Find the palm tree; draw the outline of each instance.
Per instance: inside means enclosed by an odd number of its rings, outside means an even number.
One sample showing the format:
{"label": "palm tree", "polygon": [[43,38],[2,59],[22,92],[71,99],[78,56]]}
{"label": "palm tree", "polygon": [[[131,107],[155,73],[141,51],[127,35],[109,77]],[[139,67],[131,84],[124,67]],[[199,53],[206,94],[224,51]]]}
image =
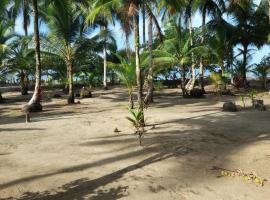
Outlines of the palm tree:
{"label": "palm tree", "polygon": [[60,1],[54,1],[48,5],[45,11],[45,19],[47,22],[50,30],[48,38],[45,42],[45,46],[46,50],[52,53],[57,54],[63,59],[66,65],[67,70],[68,88],[68,99],[67,101],[69,105],[75,103],[73,83],[73,74],[74,60],[74,56],[77,50],[77,47],[75,42],[80,36],[80,24],[78,12],[73,6],[71,1],[58,0]]}
{"label": "palm tree", "polygon": [[[27,36],[28,36],[28,27],[30,23],[31,5],[29,0],[13,0],[9,2],[11,2],[11,5],[10,12],[13,12],[12,15],[13,20],[15,25],[15,19],[22,14],[23,20],[23,25],[24,35]],[[27,78],[28,80],[28,75],[25,70],[21,69],[21,70],[20,74],[23,76],[21,76],[24,80],[22,81],[26,83],[26,84],[23,91],[22,90],[22,95],[27,95],[28,93],[28,85]]]}
{"label": "palm tree", "polygon": [[[202,46],[201,43],[195,45],[195,43],[191,48],[190,43],[190,31],[181,27],[181,23],[179,23],[179,18],[176,16],[170,18],[170,20],[165,29],[165,39],[163,43],[158,48],[158,50],[154,50],[154,63],[159,63],[159,64],[163,63],[163,65],[176,66],[179,70],[181,74],[181,88],[184,97],[189,95],[186,89],[186,76],[188,72],[188,68],[192,65],[198,65],[199,58],[203,56],[205,60],[209,59],[215,55],[215,53],[211,51],[211,49],[206,46]],[[192,63],[192,56],[197,62]]]}
{"label": "palm tree", "polygon": [[209,35],[206,39],[206,43],[216,52],[217,57],[217,61],[214,63],[221,67],[222,73],[223,76],[225,73],[225,63],[226,61],[228,65],[232,65],[233,61],[233,49],[232,38],[235,33],[234,27],[220,16],[219,16],[214,19],[209,22],[208,21],[207,27]]}
{"label": "palm tree", "polygon": [[154,102],[153,98],[154,88],[153,68],[153,58],[152,54],[153,46],[153,21],[152,16],[149,16],[148,22],[149,20],[148,27],[148,51],[150,52],[149,67],[148,75],[147,79],[148,83],[148,88],[146,96],[144,100],[145,104],[153,103]]}
{"label": "palm tree", "polygon": [[39,19],[38,21],[39,15],[37,3],[37,0],[32,0],[33,11],[34,15],[34,33],[35,51],[36,65],[35,84],[35,88],[34,93],[31,99],[28,103],[29,107],[31,111],[41,111],[42,109],[41,101],[42,97],[41,90],[41,68],[40,49],[40,45],[39,26]]}
{"label": "palm tree", "polygon": [[157,3],[156,1],[144,2],[143,7],[143,12],[146,12],[148,15],[148,41],[149,61],[149,67],[147,79],[148,86],[147,87],[147,93],[145,97],[144,102],[146,104],[153,103],[154,101],[154,96],[153,98],[154,90],[154,78],[153,73],[154,75],[153,62],[153,57],[152,53],[153,47],[153,31],[154,25],[156,29],[157,29],[160,40],[163,41],[163,37],[162,32],[156,17],[153,13],[154,7]]}
{"label": "palm tree", "polygon": [[255,67],[250,71],[253,73],[262,81],[262,84],[265,89],[267,88],[267,78],[270,72],[270,56],[265,56],[260,63],[255,65]]}
{"label": "palm tree", "polygon": [[[166,12],[170,17],[170,15],[174,15],[178,16],[179,21],[181,22],[181,18],[185,18],[185,21],[188,27],[190,40],[189,39],[190,45],[191,49],[192,48],[194,44],[193,36],[193,32],[192,17],[195,12],[198,8],[198,4],[194,3],[196,1],[190,0],[181,1],[175,0],[170,1],[168,0],[163,0],[161,5],[166,8],[165,9],[164,16]],[[186,90],[190,91],[194,89],[196,79],[195,62],[193,52],[191,55],[192,64],[191,65],[191,69],[192,73],[190,81],[188,82],[186,86]]]}
{"label": "palm tree", "polygon": [[103,85],[104,89],[108,89],[107,84],[107,38],[108,26],[109,22],[114,24],[116,9],[120,6],[121,2],[122,1],[116,0],[105,0],[107,1],[101,0],[90,0],[91,6],[85,11],[86,13],[86,21],[87,25],[93,25],[97,22],[101,27],[104,33],[103,52],[104,65],[103,80]]}
{"label": "palm tree", "polygon": [[265,44],[268,38],[269,31],[270,27],[268,21],[268,17],[264,11],[265,7],[261,4],[257,6],[251,1],[232,1],[228,8],[228,12],[233,18],[236,24],[234,27],[234,31],[235,33],[232,39],[233,44],[237,45],[238,44],[242,44],[242,49],[241,51],[243,56],[243,60],[242,77],[245,82],[246,81],[246,77],[247,57],[250,45],[253,45],[259,48]]}
{"label": "palm tree", "polygon": [[32,70],[33,65],[34,65],[33,61],[34,53],[35,55],[34,49],[30,49],[29,50],[28,45],[32,38],[23,36],[18,36],[16,39],[11,41],[9,50],[7,54],[6,62],[5,64],[8,69],[9,73],[16,73],[19,75],[21,87],[21,94],[23,95],[27,94],[28,81],[29,81],[27,76]]}
{"label": "palm tree", "polygon": [[[0,69],[0,73],[5,66],[6,69],[6,63],[5,65],[6,60],[9,50],[9,44],[12,39],[15,35],[13,32],[13,22],[11,22],[7,20],[4,20],[0,22]],[[0,90],[0,103],[4,102],[3,101],[2,95]],[[0,9],[2,5],[1,6],[2,1],[0,4]]]}
{"label": "palm tree", "polygon": [[135,59],[131,59],[131,61],[128,60],[119,55],[117,55],[118,58],[120,62],[118,63],[113,63],[109,62],[109,67],[110,67],[117,73],[118,77],[126,86],[128,90],[129,102],[129,106],[132,110],[134,107],[133,92],[136,79],[135,68],[136,70],[135,63]]}
{"label": "palm tree", "polygon": [[[201,41],[202,45],[205,44],[206,25],[206,14],[210,14],[212,16],[217,17],[221,17],[221,16],[225,9],[225,4],[224,0],[205,0],[197,2],[199,3],[199,10],[202,14],[202,18],[201,33],[202,31]],[[204,92],[204,71],[203,58],[201,58],[200,61],[200,86],[203,92]]]}

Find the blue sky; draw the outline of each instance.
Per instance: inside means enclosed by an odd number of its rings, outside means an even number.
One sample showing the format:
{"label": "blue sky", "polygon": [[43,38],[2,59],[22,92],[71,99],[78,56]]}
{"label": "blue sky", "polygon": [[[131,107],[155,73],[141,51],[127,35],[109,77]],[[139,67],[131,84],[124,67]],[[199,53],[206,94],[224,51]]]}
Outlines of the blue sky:
{"label": "blue sky", "polygon": [[[259,50],[257,50],[253,51],[252,59],[250,64],[259,63],[263,57],[269,54],[270,54],[270,45],[266,45]],[[110,27],[113,32],[116,39],[117,40],[118,48],[123,48],[127,45],[126,44],[123,33],[122,32],[119,25],[115,25],[117,26],[112,26]],[[20,34],[24,34],[23,29],[22,17],[20,17],[16,20],[16,24],[15,28],[16,32]],[[193,18],[193,26],[195,27],[199,27],[201,24],[201,16],[197,13],[196,13]],[[41,25],[40,28],[40,32],[45,32],[47,31],[47,27],[45,25]],[[29,33],[33,32],[33,24],[31,21],[29,28]],[[134,43],[133,42],[133,38],[131,36],[130,40],[130,44]],[[142,23],[139,24],[141,25],[140,28],[142,32]],[[260,2],[258,1],[260,0],[256,0],[256,3]],[[146,26],[146,30],[147,32],[147,28]]]}

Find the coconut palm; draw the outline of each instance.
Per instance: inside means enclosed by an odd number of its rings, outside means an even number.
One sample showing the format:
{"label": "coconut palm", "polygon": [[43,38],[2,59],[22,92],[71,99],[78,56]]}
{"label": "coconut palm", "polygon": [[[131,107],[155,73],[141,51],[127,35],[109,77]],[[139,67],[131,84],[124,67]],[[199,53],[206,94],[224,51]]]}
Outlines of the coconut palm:
{"label": "coconut palm", "polygon": [[[15,34],[14,34],[12,29],[13,29],[12,23],[8,23],[8,22],[3,21],[1,22],[0,23],[0,74],[4,67],[5,68],[6,68],[5,62],[9,48],[9,44],[12,39],[13,37],[14,39]],[[2,95],[0,90],[0,103],[4,101],[3,100]],[[7,70],[3,70],[5,71]]]}
{"label": "coconut palm", "polygon": [[[211,51],[211,49],[206,46],[202,46],[201,43],[195,44],[191,47],[190,44],[190,34],[189,30],[181,28],[181,22],[180,25],[177,16],[171,18],[165,30],[165,38],[164,43],[160,45],[159,50],[160,51],[154,50],[154,54],[155,53],[159,52],[158,58],[154,58],[154,62],[157,62],[157,59],[172,66],[177,66],[181,74],[181,85],[183,96],[187,96],[189,91],[186,91],[186,77],[188,70],[191,65],[198,66],[200,60],[200,56],[202,56],[206,59],[203,61],[207,62],[211,57],[215,56],[215,53]],[[192,56],[195,59],[192,62]]]}
{"label": "coconut palm", "polygon": [[[147,80],[147,92],[144,101],[145,104],[153,103],[154,101],[154,96],[153,98],[154,90],[154,80],[153,57],[152,53],[153,47],[153,31],[154,27],[157,31],[157,35],[158,34],[161,41],[163,40],[163,37],[161,29],[158,22],[157,23],[157,18],[154,14],[153,9],[154,11],[156,6],[157,8],[157,1],[153,1],[155,0],[147,2],[148,1],[143,2],[143,13],[147,13],[148,17],[148,44],[149,58]],[[145,26],[144,23],[143,26]]]}
{"label": "coconut palm", "polygon": [[129,61],[129,60],[124,58],[120,55],[117,55],[118,59],[119,59],[119,63],[113,63],[109,62],[109,67],[113,69],[117,74],[119,79],[125,84],[128,90],[129,102],[129,106],[132,110],[134,108],[134,104],[133,95],[134,88],[136,81],[136,75],[135,70],[136,72],[135,60],[134,58]]}
{"label": "coconut palm", "polygon": [[[152,54],[153,46],[153,20],[152,16],[149,16],[148,23],[148,50],[150,53],[149,58],[150,56],[149,63],[149,69],[147,78],[148,84],[147,94],[146,95],[144,100],[145,104],[153,103],[154,102],[153,95],[154,91],[154,87],[153,66],[153,58]],[[142,11],[145,12],[145,11],[146,10]],[[145,5],[144,8],[145,10]]]}
{"label": "coconut palm", "polygon": [[220,16],[219,16],[207,23],[207,28],[209,35],[206,39],[206,43],[215,51],[217,56],[217,60],[214,63],[221,67],[222,75],[226,74],[225,73],[225,65],[227,62],[227,65],[232,65],[233,61],[234,54],[232,41],[231,41],[235,31],[233,25],[232,25],[226,21]]}
{"label": "coconut palm", "polygon": [[262,82],[263,87],[266,89],[267,87],[267,78],[270,72],[270,56],[265,56],[259,64],[256,64],[254,68],[250,70],[252,71],[251,72],[255,74]]}
{"label": "coconut palm", "polygon": [[28,103],[29,106],[31,111],[40,111],[42,110],[41,99],[42,99],[41,92],[41,68],[40,49],[40,44],[39,25],[39,14],[38,9],[37,0],[32,0],[32,4],[34,16],[34,33],[35,53],[36,62],[35,81],[35,89],[33,95],[31,99]]}
{"label": "coconut palm", "polygon": [[98,23],[103,31],[104,40],[103,45],[103,54],[104,64],[103,71],[104,69],[103,76],[103,85],[104,89],[107,89],[107,48],[108,32],[108,24],[112,23],[114,24],[115,19],[116,9],[121,6],[121,1],[117,0],[90,0],[89,3],[92,6],[88,6],[88,9],[86,9],[86,21],[87,25],[93,25]]}
{"label": "coconut palm", "polygon": [[75,103],[74,95],[73,80],[73,71],[75,55],[77,51],[78,47],[78,43],[76,42],[80,37],[80,23],[78,10],[76,10],[72,4],[72,1],[67,1],[62,0],[58,1],[54,1],[48,5],[46,7],[44,11],[45,17],[44,15],[45,20],[48,24],[50,31],[46,41],[45,40],[44,46],[46,50],[58,55],[62,58],[66,65],[67,70],[68,88],[69,94],[67,102],[71,104]]}
{"label": "coconut palm", "polygon": [[[221,17],[221,16],[225,9],[225,1],[223,0],[204,0],[202,1],[196,2],[199,3],[199,11],[200,11],[202,15],[202,19],[201,32],[202,32],[201,39],[201,43],[204,44],[205,44],[206,25],[206,16],[207,14],[210,15],[215,18],[217,17]],[[203,58],[201,58],[200,63],[200,85],[202,90],[204,91],[204,71]]]}
{"label": "coconut palm", "polygon": [[248,55],[249,48],[252,44],[258,48],[262,47],[267,41],[270,28],[268,21],[268,17],[264,11],[265,7],[261,4],[257,6],[251,1],[231,1],[231,2],[228,8],[228,13],[232,16],[235,23],[234,30],[234,36],[232,39],[233,44],[237,45],[238,44],[242,44],[243,65],[242,72],[242,76],[243,80],[246,80],[247,54]]}
{"label": "coconut palm", "polygon": [[[165,7],[164,17],[166,12],[168,16],[175,15],[178,17],[178,21],[182,24],[182,18],[184,18],[189,30],[190,46],[192,48],[194,44],[193,33],[192,17],[198,8],[198,4],[195,4],[193,0],[178,1],[176,0],[168,1],[170,0],[163,0],[161,5]],[[192,75],[190,80],[187,84],[186,86],[186,90],[190,91],[194,89],[196,78],[195,65],[195,61],[193,53],[191,55],[191,60],[192,62],[191,67]]]}
{"label": "coconut palm", "polygon": [[9,44],[9,51],[8,51],[6,59],[5,64],[8,69],[9,73],[14,73],[18,74],[20,80],[21,88],[21,92],[22,96],[27,94],[28,86],[28,74],[33,71],[34,62],[33,61],[34,53],[35,55],[34,49],[30,49],[29,50],[28,45],[31,40],[31,37],[19,36],[17,36],[15,40],[11,40],[13,41]]}

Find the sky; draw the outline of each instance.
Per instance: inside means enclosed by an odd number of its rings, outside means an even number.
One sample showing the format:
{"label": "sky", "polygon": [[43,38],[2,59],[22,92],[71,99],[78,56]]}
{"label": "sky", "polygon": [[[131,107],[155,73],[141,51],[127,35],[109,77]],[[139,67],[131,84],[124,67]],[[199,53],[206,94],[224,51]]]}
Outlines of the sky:
{"label": "sky", "polygon": [[[118,48],[121,49],[125,48],[126,44],[125,38],[124,35],[121,30],[119,24],[114,25],[116,26],[110,26],[110,28],[112,31],[117,42]],[[259,63],[263,57],[269,54],[270,54],[270,45],[266,45],[261,48],[262,49],[257,50],[257,49],[253,51],[252,60],[250,61],[250,65],[251,64]],[[20,34],[24,34],[23,28],[22,17],[21,15],[16,21],[15,30],[16,32]],[[193,26],[195,27],[199,27],[201,24],[202,19],[198,12],[196,13],[193,18]],[[41,24],[40,29],[40,33],[48,31],[46,26]],[[29,33],[31,34],[33,31],[33,23],[31,18],[31,22],[29,28]],[[140,20],[140,32],[142,32],[142,23]],[[131,36],[130,41],[131,46],[133,42],[133,38]],[[254,1],[258,4],[260,0],[256,0]],[[146,38],[147,36],[147,25],[146,27]],[[142,40],[142,34],[141,36],[141,42]]]}

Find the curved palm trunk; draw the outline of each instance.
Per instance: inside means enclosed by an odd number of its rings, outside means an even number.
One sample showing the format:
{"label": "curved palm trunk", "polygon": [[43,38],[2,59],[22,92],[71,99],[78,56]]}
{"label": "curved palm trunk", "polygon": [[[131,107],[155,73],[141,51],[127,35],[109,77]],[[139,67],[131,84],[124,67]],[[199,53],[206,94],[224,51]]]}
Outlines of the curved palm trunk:
{"label": "curved palm trunk", "polygon": [[[193,52],[191,56],[192,58],[192,67],[191,65],[192,72],[192,76],[190,80],[187,84],[186,86],[186,90],[190,91],[194,89],[196,78],[195,65],[194,58],[194,54]],[[192,22],[192,17],[190,16],[188,17],[189,27],[190,42],[190,46],[193,47],[193,37]]]}
{"label": "curved palm trunk", "polygon": [[[204,70],[203,59],[201,56],[200,63],[200,78],[199,76],[200,87],[203,92],[204,93],[205,93],[204,86]],[[202,14],[202,39],[201,41],[202,45],[204,44],[205,38],[205,31],[206,15],[205,9],[204,7]]]}
{"label": "curved palm trunk", "polygon": [[74,94],[73,85],[73,63],[72,59],[68,59],[66,65],[67,65],[68,85],[68,98],[67,100],[68,104],[74,104],[75,102]]}
{"label": "curved palm trunk", "polygon": [[33,9],[34,13],[34,31],[35,49],[36,65],[35,84],[35,88],[34,93],[31,99],[28,104],[30,108],[31,111],[41,111],[42,109],[41,101],[42,97],[41,92],[41,71],[40,52],[40,43],[39,32],[38,15],[37,0],[32,0]]}
{"label": "curved palm trunk", "polygon": [[150,59],[149,64],[148,81],[148,89],[147,94],[145,98],[145,103],[147,104],[152,103],[154,102],[153,98],[154,84],[154,80],[153,75],[154,77],[153,70],[153,58],[152,54],[153,36],[153,21],[151,17],[149,17],[148,32],[149,47],[150,55],[149,54]]}
{"label": "curved palm trunk", "polygon": [[[108,89],[107,84],[107,53],[106,40],[105,42],[103,52],[103,57],[104,61],[103,66],[104,66],[103,83],[103,87],[106,91]],[[103,28],[105,32],[107,29],[107,27],[105,26]]]}

